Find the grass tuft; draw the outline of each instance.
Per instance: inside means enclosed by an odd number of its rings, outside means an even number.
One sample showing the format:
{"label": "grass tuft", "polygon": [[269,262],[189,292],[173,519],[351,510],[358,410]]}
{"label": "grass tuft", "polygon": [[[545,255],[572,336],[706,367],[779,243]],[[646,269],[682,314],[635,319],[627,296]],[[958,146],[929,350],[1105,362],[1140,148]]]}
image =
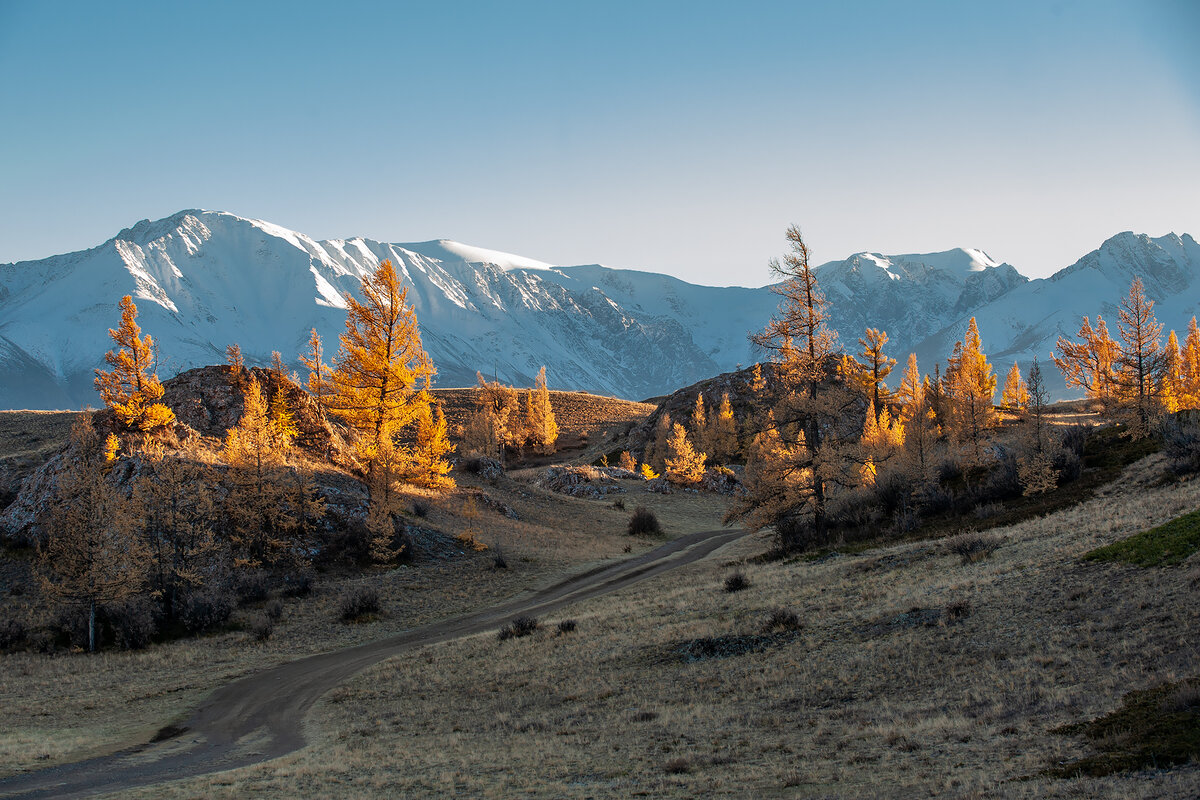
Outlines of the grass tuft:
{"label": "grass tuft", "polygon": [[539,622],[535,617],[529,616],[520,616],[513,620],[498,632],[498,637],[500,641],[528,636],[536,632],[540,626]]}

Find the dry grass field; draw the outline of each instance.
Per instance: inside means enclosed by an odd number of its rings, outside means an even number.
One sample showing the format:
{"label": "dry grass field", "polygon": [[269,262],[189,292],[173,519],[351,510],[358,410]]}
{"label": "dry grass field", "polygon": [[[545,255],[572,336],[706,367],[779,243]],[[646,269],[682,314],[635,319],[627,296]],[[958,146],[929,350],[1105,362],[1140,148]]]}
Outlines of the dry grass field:
{"label": "dry grass field", "polygon": [[[377,796],[566,797],[1100,797],[1191,798],[1200,793],[1200,764],[1100,778],[1051,779],[1044,770],[1087,754],[1083,740],[1050,731],[1112,711],[1126,692],[1195,674],[1200,664],[1196,558],[1181,567],[1157,570],[1081,562],[1083,553],[1200,506],[1200,481],[1162,485],[1160,457],[1151,457],[1084,505],[990,532],[997,546],[990,556],[966,563],[942,541],[908,543],[817,560],[752,563],[766,542],[750,536],[709,560],[564,612],[578,625],[563,635],[549,618],[535,635],[501,642],[491,634],[429,647],[416,655],[381,663],[325,697],[311,716],[308,748],[268,764],[135,792],[133,797]],[[778,607],[796,613],[800,629],[764,628]],[[748,577],[749,588],[728,594],[723,582],[735,569]]]}

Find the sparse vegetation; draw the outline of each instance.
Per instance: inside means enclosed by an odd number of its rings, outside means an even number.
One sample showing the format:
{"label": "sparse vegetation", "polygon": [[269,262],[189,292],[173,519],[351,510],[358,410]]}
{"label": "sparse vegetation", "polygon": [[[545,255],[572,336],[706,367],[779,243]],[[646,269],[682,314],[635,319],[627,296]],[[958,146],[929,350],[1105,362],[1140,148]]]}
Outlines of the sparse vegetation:
{"label": "sparse vegetation", "polygon": [[381,609],[380,599],[377,591],[368,587],[356,587],[346,592],[339,601],[338,610],[340,619],[344,622],[357,622],[366,621],[378,614]]}
{"label": "sparse vegetation", "polygon": [[985,559],[992,555],[1001,544],[1001,540],[995,535],[972,530],[957,535],[946,540],[946,547],[948,551],[961,557],[962,563],[966,564]]}
{"label": "sparse vegetation", "polygon": [[527,616],[521,616],[514,619],[499,631],[498,635],[499,641],[503,641],[513,638],[525,637],[531,635],[537,631],[540,626],[539,622],[535,617]]}
{"label": "sparse vegetation", "polygon": [[1083,558],[1094,561],[1119,561],[1142,567],[1174,566],[1182,563],[1195,553],[1200,551],[1200,511],[1195,511],[1173,520],[1165,524],[1089,552]]}
{"label": "sparse vegetation", "polygon": [[750,583],[745,574],[739,571],[731,574],[726,577],[724,581],[724,590],[728,593],[732,593],[744,590],[750,587]]}
{"label": "sparse vegetation", "polygon": [[662,534],[662,529],[656,515],[647,508],[640,506],[635,509],[628,525],[628,534],[632,536],[653,536]]}

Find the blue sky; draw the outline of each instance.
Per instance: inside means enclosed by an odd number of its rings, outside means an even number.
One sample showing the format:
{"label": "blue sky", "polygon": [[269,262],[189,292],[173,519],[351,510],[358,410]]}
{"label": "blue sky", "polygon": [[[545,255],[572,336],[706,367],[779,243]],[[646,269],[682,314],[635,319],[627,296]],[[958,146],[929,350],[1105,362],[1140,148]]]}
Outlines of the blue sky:
{"label": "blue sky", "polygon": [[766,261],[783,250],[786,225],[800,224],[818,262],[865,250],[895,254],[975,246],[1035,277],[1067,265],[1117,231],[1200,233],[1200,58],[1192,42],[1200,27],[1200,3],[1183,0],[1044,2],[755,2],[82,3],[0,0],[0,263],[87,248],[137,221],[197,206],[266,219],[320,238],[363,236],[395,242],[448,238],[562,264],[593,262],[667,272],[698,283],[760,285],[768,281]]}

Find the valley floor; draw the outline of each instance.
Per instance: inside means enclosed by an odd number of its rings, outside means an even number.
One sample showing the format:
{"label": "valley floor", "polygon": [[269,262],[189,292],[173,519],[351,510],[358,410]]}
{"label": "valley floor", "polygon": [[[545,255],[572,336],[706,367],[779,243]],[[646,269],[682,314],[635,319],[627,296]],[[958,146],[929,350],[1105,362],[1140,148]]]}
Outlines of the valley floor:
{"label": "valley floor", "polygon": [[[1050,730],[1108,713],[1129,691],[1198,674],[1199,565],[1157,569],[1080,562],[1082,553],[1200,507],[1200,480],[1161,485],[1161,457],[1150,457],[1085,504],[992,532],[1001,544],[989,558],[965,564],[940,541],[898,544],[852,554],[760,564],[766,538],[747,537],[701,562],[563,610],[532,636],[499,641],[493,631],[437,645],[373,666],[320,700],[308,718],[307,748],[257,766],[121,793],[123,797],[617,797],[1194,797],[1200,794],[1200,764],[1103,778],[1050,779],[1042,771],[1088,753],[1084,740]],[[0,659],[0,761],[21,770],[85,753],[88,742],[136,739],[193,706],[211,687],[274,662],[370,638],[491,602],[599,555],[619,556],[622,541],[627,517],[604,502],[552,497],[514,482],[504,497],[565,511],[557,557],[544,556],[543,531],[506,546],[530,554],[511,571],[491,572],[479,559],[431,570],[398,571],[374,578],[388,588],[390,616],[369,626],[331,626],[329,613],[299,612],[264,646],[219,637],[91,658],[53,658],[11,654]],[[713,526],[721,507],[713,497],[682,494],[646,497],[674,535]],[[800,630],[763,629],[778,608],[798,614]],[[748,577],[749,588],[728,594],[723,582],[735,569]],[[560,634],[557,624],[570,617],[575,631]],[[63,719],[64,696],[79,716]]]}

